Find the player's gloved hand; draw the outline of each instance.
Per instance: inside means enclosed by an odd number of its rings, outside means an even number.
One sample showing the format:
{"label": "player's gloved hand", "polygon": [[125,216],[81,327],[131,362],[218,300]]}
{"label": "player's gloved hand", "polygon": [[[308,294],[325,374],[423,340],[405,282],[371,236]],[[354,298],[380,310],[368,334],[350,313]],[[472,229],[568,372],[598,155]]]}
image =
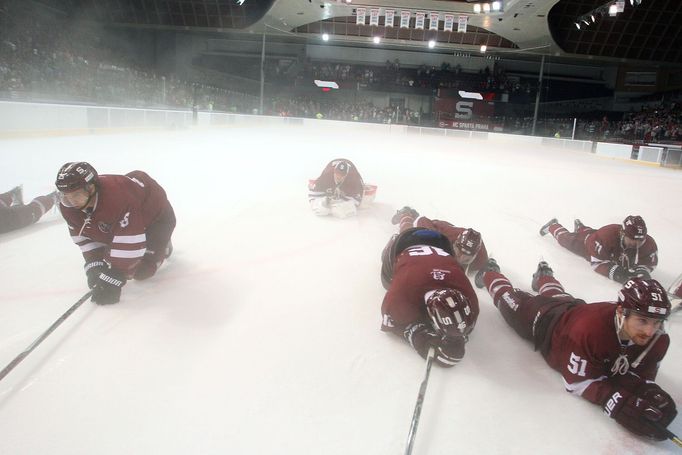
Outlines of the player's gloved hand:
{"label": "player's gloved hand", "polygon": [[638,265],[633,268],[629,269],[630,278],[634,278],[636,277],[644,279],[649,279],[651,278],[649,269],[645,266],[641,265]]}
{"label": "player's gloved hand", "polygon": [[396,212],[391,219],[391,224],[395,225],[399,224],[401,219],[405,217],[410,217],[416,219],[420,214],[414,209],[408,206],[405,206]]}
{"label": "player's gloved hand", "polygon": [[91,300],[97,304],[103,305],[118,303],[120,299],[121,289],[125,284],[127,280],[122,273],[114,269],[103,270],[99,275],[93,290]]}
{"label": "player's gloved hand", "polygon": [[465,337],[443,337],[438,340],[438,345],[436,346],[435,357],[439,365],[446,367],[451,367],[458,363],[464,356],[465,352]]}
{"label": "player's gloved hand", "polygon": [[98,281],[100,273],[108,269],[108,265],[102,260],[101,259],[88,262],[84,265],[84,269],[87,277],[88,286],[91,290]]}
{"label": "player's gloved hand", "polygon": [[663,415],[659,422],[661,426],[665,427],[673,421],[677,415],[676,405],[672,397],[659,386],[655,383],[651,382],[643,382],[636,390],[636,394],[654,405],[661,411]]}
{"label": "player's gloved hand", "polygon": [[611,275],[613,280],[622,284],[623,284],[629,280],[631,276],[631,271],[626,268],[619,265],[615,265],[613,271]]}
{"label": "player's gloved hand", "polygon": [[653,403],[639,396],[622,389],[614,392],[606,402],[604,409],[605,413],[613,418],[630,431],[636,434],[660,441],[664,440],[668,437],[658,427],[664,423],[663,416],[663,412]]}

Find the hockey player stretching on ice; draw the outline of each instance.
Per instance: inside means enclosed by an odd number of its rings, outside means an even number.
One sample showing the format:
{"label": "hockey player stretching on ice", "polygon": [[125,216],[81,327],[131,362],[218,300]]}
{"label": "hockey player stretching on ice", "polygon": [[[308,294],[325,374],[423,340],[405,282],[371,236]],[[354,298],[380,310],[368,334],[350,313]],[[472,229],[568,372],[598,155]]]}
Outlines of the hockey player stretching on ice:
{"label": "hockey player stretching on ice", "polygon": [[633,277],[650,278],[650,273],[658,265],[657,246],[653,238],[647,234],[647,227],[641,216],[630,216],[626,217],[622,225],[614,224],[607,225],[597,230],[585,226],[576,218],[574,225],[574,232],[571,233],[553,218],[540,229],[540,235],[552,234],[560,245],[590,261],[593,270],[621,284]]}
{"label": "hockey player stretching on ice", "polygon": [[18,186],[7,192],[0,194],[0,234],[8,232],[24,227],[28,226],[36,222],[48,211],[52,208],[55,202],[56,193],[36,197],[28,204],[23,204],[23,194],[22,187]]}
{"label": "hockey player stretching on ice", "polygon": [[474,328],[479,312],[477,297],[468,279],[454,258],[450,241],[444,236],[436,231],[418,228],[412,228],[392,237],[382,254],[382,283],[387,290],[382,305],[382,330],[394,333],[406,340],[422,357],[426,357],[430,347],[434,347],[436,363],[445,367],[451,367],[463,358],[468,335]]}
{"label": "hockey player stretching on ice", "polygon": [[364,189],[364,183],[357,169],[352,162],[346,159],[335,159],[330,162],[311,186],[309,193],[309,202],[314,213],[319,216],[332,215],[339,218],[344,218],[355,215],[362,200]]}
{"label": "hockey player stretching on ice", "polygon": [[394,225],[398,224],[401,232],[413,227],[419,227],[437,231],[446,236],[452,244],[455,257],[460,266],[469,274],[476,272],[484,266],[488,259],[487,250],[479,232],[471,228],[457,227],[446,221],[436,220],[432,220],[419,214],[416,210],[406,206],[396,212],[391,221]]}
{"label": "hockey player stretching on ice", "polygon": [[128,279],[142,280],[153,276],[160,265],[170,254],[172,250],[170,239],[176,223],[174,212],[162,187],[143,171],[133,171],[125,175],[99,175],[91,165],[85,162],[66,163],[58,172],[56,183],[60,198],[60,210],[67,223],[72,240],[79,246],[86,261],[84,267],[89,287],[93,290],[92,299],[97,304],[113,304],[119,301],[122,287]]}
{"label": "hockey player stretching on ice", "polygon": [[509,325],[522,337],[534,343],[550,366],[562,374],[566,390],[602,407],[606,414],[634,433],[658,440],[668,437],[660,428],[666,428],[677,414],[675,401],[655,383],[658,367],[665,355],[670,343],[669,336],[663,331],[663,323],[670,313],[671,306],[664,289],[653,279],[634,278],[626,282],[619,294],[617,302],[603,302],[588,304],[566,293],[546,262],[540,262],[532,280],[532,288],[540,294],[535,296],[514,288],[508,279],[500,273],[496,263],[492,258],[476,277],[476,286],[487,288],[495,305]]}

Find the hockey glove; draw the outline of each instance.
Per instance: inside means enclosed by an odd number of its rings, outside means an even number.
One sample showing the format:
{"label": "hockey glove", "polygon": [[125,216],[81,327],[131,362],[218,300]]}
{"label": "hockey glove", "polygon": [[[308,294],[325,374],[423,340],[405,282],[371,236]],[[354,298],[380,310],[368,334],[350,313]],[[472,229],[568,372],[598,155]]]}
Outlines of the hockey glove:
{"label": "hockey glove", "polygon": [[122,273],[114,269],[110,269],[101,272],[95,285],[93,288],[92,297],[92,301],[98,304],[102,305],[118,303],[120,299],[121,289],[125,284],[127,280]]}
{"label": "hockey glove", "polygon": [[435,353],[437,362],[444,367],[451,367],[458,363],[463,357],[465,353],[465,337],[442,337],[438,342]]}
{"label": "hockey glove", "polygon": [[649,269],[645,266],[641,265],[638,265],[631,269],[629,269],[630,278],[636,278],[649,279],[651,278]]}
{"label": "hockey glove", "polygon": [[661,411],[663,415],[659,422],[661,426],[666,427],[674,420],[677,415],[676,405],[671,396],[655,383],[651,382],[644,382],[636,390],[637,395],[648,401]]}
{"label": "hockey glove", "polygon": [[100,273],[108,269],[107,263],[100,259],[88,262],[84,265],[84,269],[87,277],[88,287],[92,290],[98,281]]}
{"label": "hockey glove", "polygon": [[621,389],[613,393],[606,402],[604,408],[605,413],[616,420],[620,424],[633,433],[653,439],[661,441],[666,439],[667,435],[657,428],[664,423],[663,414],[653,403],[641,397]]}
{"label": "hockey glove", "polygon": [[629,280],[631,276],[631,271],[619,265],[613,265],[609,272],[609,276],[615,281],[623,284]]}

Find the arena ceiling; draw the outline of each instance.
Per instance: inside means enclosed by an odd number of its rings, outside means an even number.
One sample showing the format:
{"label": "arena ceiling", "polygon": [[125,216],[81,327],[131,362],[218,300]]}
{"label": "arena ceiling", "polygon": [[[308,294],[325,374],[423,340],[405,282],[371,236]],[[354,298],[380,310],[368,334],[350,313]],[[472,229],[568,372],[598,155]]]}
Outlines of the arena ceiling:
{"label": "arena ceiling", "polygon": [[[473,6],[478,0],[352,0],[350,4],[345,0],[243,0],[215,0],[33,0],[70,14],[111,25],[219,32],[266,33],[318,41],[322,33],[330,33],[331,43],[373,47],[372,37],[381,36],[383,44],[396,48],[412,49],[422,47],[429,40],[436,39],[436,51],[476,51],[485,43],[488,53],[499,55],[507,53],[545,55],[636,63],[651,62],[668,66],[682,66],[682,0],[624,0],[624,11],[612,18],[604,11],[616,0],[503,0],[503,12],[474,15]],[[413,11],[410,28],[384,27],[383,8],[378,26],[356,25],[355,12],[358,7],[377,7]],[[451,13],[468,16],[467,33],[443,31],[442,17],[439,30],[419,30],[414,27],[415,11]]]}

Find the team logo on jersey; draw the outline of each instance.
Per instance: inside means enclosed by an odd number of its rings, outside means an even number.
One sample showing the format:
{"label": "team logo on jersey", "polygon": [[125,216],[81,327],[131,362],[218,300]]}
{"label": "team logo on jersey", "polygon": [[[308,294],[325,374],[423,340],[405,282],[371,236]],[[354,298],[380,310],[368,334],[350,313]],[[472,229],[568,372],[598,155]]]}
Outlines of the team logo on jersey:
{"label": "team logo on jersey", "polygon": [[101,232],[106,233],[111,233],[112,225],[107,223],[101,222],[102,221],[98,222],[98,227]]}
{"label": "team logo on jersey", "polygon": [[446,274],[450,273],[450,271],[438,269],[433,269],[431,273],[432,276],[434,280],[445,280],[445,279],[447,275]]}

